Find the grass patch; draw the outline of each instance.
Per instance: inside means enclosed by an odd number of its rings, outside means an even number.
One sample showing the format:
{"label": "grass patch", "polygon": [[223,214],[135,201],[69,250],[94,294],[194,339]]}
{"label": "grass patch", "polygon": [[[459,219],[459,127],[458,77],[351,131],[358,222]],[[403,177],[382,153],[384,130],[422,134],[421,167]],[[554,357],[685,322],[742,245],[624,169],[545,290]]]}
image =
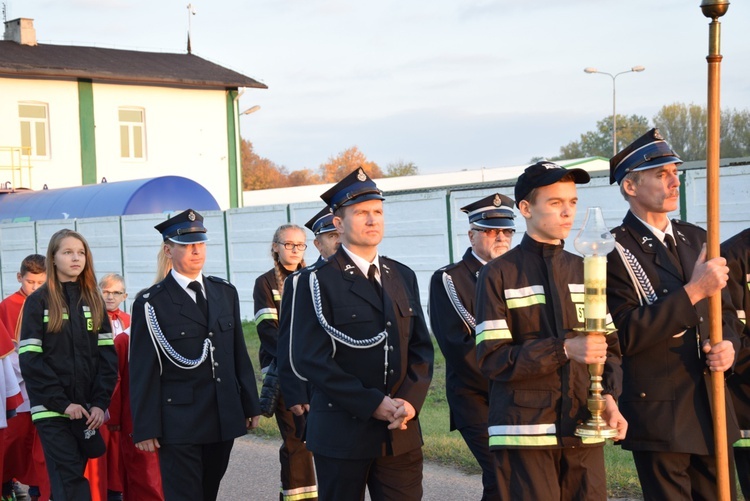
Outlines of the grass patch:
{"label": "grass patch", "polygon": [[[435,350],[435,358],[433,379],[420,415],[425,445],[423,449],[425,459],[432,462],[459,469],[467,473],[480,474],[480,469],[458,431],[449,432],[449,409],[445,394],[445,360],[433,338]],[[606,444],[604,451],[609,496],[617,498],[642,498],[641,490],[631,453],[611,444]],[[259,390],[262,383],[259,375],[258,358],[259,340],[253,322],[244,322],[243,327],[249,353],[256,369],[256,379]],[[270,438],[280,438],[277,426],[274,418],[261,418],[261,425],[253,434]]]}

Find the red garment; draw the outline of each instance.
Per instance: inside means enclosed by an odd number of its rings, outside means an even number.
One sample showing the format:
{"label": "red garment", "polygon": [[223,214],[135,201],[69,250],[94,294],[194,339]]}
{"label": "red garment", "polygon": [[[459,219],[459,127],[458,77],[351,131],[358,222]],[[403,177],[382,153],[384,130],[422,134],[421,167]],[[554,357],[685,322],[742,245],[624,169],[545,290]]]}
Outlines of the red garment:
{"label": "red garment", "polygon": [[[5,455],[6,459],[5,466],[2,470],[4,480],[16,478],[25,484],[38,486],[41,492],[40,501],[48,501],[50,493],[50,486],[42,448],[36,430],[31,421],[29,412],[22,412],[9,421],[8,431],[4,441],[6,446]],[[0,302],[0,330],[7,331],[5,336],[0,335],[0,339],[6,338],[18,341],[19,332],[18,325],[21,311],[27,296],[19,290]]]}
{"label": "red garment", "polygon": [[[110,406],[110,424],[117,424],[121,425],[120,438],[120,454],[123,471],[124,501],[163,501],[161,477],[158,459],[158,453],[150,453],[141,451],[135,448],[132,437],[133,427],[130,403],[129,378],[129,336],[125,333],[119,333],[115,338],[115,348],[118,354],[120,379]],[[119,410],[116,414],[111,411],[115,408]]]}
{"label": "red garment", "polygon": [[[122,400],[120,389],[121,379],[120,369],[118,372],[118,382],[113,393],[109,408],[110,420],[105,424],[108,428],[109,438],[106,442],[107,450],[107,467],[108,489],[114,491],[123,492],[123,481],[124,473],[120,449],[121,435],[121,431],[117,430],[113,431],[109,427],[121,426]],[[106,311],[112,323],[113,333],[115,337],[121,332],[119,329],[127,330],[130,325],[130,315],[124,312],[118,308],[114,311]],[[116,327],[115,321],[119,321],[119,326]]]}
{"label": "red garment", "polygon": [[0,323],[4,324],[12,339],[17,340],[18,338],[18,331],[17,326],[19,319],[21,310],[27,296],[23,294],[20,289],[0,302]]}

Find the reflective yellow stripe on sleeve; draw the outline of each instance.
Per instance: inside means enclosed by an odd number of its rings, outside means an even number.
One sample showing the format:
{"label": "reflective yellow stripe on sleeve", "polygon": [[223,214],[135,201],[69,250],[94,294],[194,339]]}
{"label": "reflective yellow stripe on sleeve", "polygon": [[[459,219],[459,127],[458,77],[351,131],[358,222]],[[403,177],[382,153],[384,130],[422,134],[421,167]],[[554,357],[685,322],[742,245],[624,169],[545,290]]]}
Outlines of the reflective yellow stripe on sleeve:
{"label": "reflective yellow stripe on sleeve", "polygon": [[505,319],[498,320],[488,320],[477,325],[476,330],[476,343],[478,346],[481,342],[495,340],[508,340],[512,339],[512,336]]}
{"label": "reflective yellow stripe on sleeve", "polygon": [[263,308],[257,312],[254,320],[256,324],[257,324],[265,320],[278,320],[278,312],[276,308]]}
{"label": "reflective yellow stripe on sleeve", "polygon": [[546,304],[546,297],[544,292],[544,288],[541,284],[517,289],[505,289],[504,293],[506,300],[506,306],[510,309],[512,309],[531,306],[537,304]]}

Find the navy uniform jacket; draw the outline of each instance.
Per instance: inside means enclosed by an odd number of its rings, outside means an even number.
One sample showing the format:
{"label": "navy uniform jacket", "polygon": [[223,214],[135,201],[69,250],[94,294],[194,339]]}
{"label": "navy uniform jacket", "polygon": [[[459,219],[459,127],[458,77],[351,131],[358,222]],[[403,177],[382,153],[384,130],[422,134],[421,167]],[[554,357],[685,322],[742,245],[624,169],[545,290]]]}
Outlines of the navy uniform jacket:
{"label": "navy uniform jacket", "polygon": [[[421,447],[422,441],[418,417],[409,422],[406,430],[388,430],[386,421],[377,420],[371,416],[386,395],[408,401],[419,414],[432,377],[433,348],[420,305],[416,276],[409,268],[384,256],[380,257],[383,300],[341,247],[326,263],[306,269],[301,273],[295,292],[295,305],[291,318],[292,363],[313,386],[307,425],[307,446],[312,453],[340,459],[362,459],[401,454]],[[331,339],[321,326],[313,307],[309,277],[315,272],[319,282],[323,316],[329,325],[355,339],[369,339],[385,329],[388,334],[388,351],[382,343],[370,348],[353,348]],[[387,376],[384,372],[385,356],[389,362]]]}
{"label": "navy uniform jacket", "polygon": [[[155,437],[165,444],[204,444],[230,440],[246,434],[245,419],[260,414],[255,378],[244,340],[240,316],[239,299],[235,288],[227,281],[214,277],[204,277],[203,281],[208,303],[208,322],[203,316],[193,299],[179,285],[170,273],[163,281],[153,286],[136,299],[132,311],[130,366],[131,398],[134,425],[133,438],[135,443]],[[212,369],[210,357],[196,369],[186,370],[177,367],[155,349],[145,319],[144,306],[147,302],[154,307],[159,324],[167,340],[178,353],[188,359],[200,359],[205,338],[213,342],[214,373]],[[162,375],[158,359],[161,358]]]}
{"label": "navy uniform jacket", "polygon": [[[627,450],[660,451],[706,455],[713,452],[712,421],[709,402],[710,375],[698,343],[709,339],[707,298],[693,306],[683,287],[689,280],[705,239],[705,229],[674,219],[672,223],[684,277],[670,260],[667,248],[629,211],[622,225],[612,230],[616,240],[636,258],[652,285],[657,298],[652,305],[640,305],[636,290],[617,251],[608,255],[607,299],[619,336],[623,358],[623,392],[619,402],[620,410],[629,423],[627,435],[621,445]],[[735,328],[736,317],[729,303],[726,289],[721,292],[725,300],[723,312],[723,338],[731,341],[739,353],[739,340]],[[727,392],[727,432],[730,443],[739,438],[733,409]]]}
{"label": "navy uniform jacket", "polygon": [[722,256],[726,258],[730,276],[727,288],[733,305],[742,324],[737,326],[740,333],[741,345],[733,375],[727,381],[732,395],[736,413],[742,432],[743,440],[734,446],[750,447],[750,327],[747,323],[747,315],[750,311],[750,229],[747,229],[726,241],[721,246]]}
{"label": "navy uniform jacket", "polygon": [[[294,293],[295,283],[299,278],[301,271],[296,271],[288,277],[285,281],[279,316],[279,324],[277,354],[277,369],[281,391],[287,408],[300,404],[308,404],[310,400],[310,387],[305,381],[299,378],[290,362],[290,333],[292,298]],[[311,268],[325,262],[321,257]]]}
{"label": "navy uniform jacket", "polygon": [[475,301],[477,277],[483,264],[472,254],[472,249],[468,247],[461,261],[437,270],[433,275],[430,283],[429,312],[432,331],[446,360],[446,395],[450,409],[450,429],[453,430],[476,424],[487,424],[489,409],[489,380],[480,372],[477,360],[474,328],[458,313],[448,294],[444,281],[444,273],[451,277],[459,301],[472,318],[475,313]]}

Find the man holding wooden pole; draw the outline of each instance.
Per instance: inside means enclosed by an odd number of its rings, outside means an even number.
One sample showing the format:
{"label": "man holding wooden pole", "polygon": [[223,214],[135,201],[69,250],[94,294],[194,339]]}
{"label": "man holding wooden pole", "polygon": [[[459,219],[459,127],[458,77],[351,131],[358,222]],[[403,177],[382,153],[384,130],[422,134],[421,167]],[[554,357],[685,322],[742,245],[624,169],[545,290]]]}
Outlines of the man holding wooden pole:
{"label": "man holding wooden pole", "polygon": [[[736,319],[727,295],[721,315],[717,341],[709,326],[709,297],[725,294],[729,271],[722,257],[706,258],[706,232],[698,227],[667,216],[679,207],[679,157],[653,128],[610,160],[611,182],[617,181],[630,209],[621,225],[613,230],[619,248],[608,257],[608,305],[618,331],[623,359],[623,391],[619,402],[621,411],[630,426],[622,448],[632,451],[645,500],[715,499],[717,480],[721,475],[716,465],[715,437],[725,445],[740,437],[731,402],[723,395],[717,400],[712,389],[711,374],[717,374],[723,390],[723,373],[732,368],[739,346]],[[715,433],[712,424],[712,402],[725,401],[720,408],[727,416]]]}

